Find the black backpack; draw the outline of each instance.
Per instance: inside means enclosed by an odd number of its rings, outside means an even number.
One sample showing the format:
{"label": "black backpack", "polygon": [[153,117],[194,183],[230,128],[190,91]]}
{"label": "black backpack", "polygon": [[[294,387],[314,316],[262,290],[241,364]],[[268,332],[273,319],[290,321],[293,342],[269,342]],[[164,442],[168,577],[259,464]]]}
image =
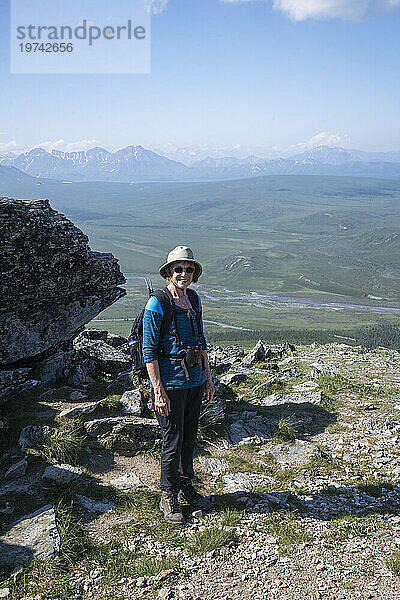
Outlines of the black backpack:
{"label": "black backpack", "polygon": [[[153,296],[157,298],[161,305],[163,312],[163,316],[160,333],[160,341],[167,333],[174,321],[175,327],[175,334],[179,344],[183,347],[178,335],[178,329],[176,323],[176,310],[172,295],[167,287],[159,290],[153,290],[151,281],[147,278],[145,280],[149,297]],[[132,369],[136,371],[143,371],[143,373],[147,373],[146,367],[143,358],[142,348],[143,342],[143,319],[145,307],[134,320],[128,342],[132,359]],[[202,325],[199,307],[199,300],[196,292],[188,287],[187,294],[196,317],[197,330],[202,336]],[[178,358],[178,355],[167,355],[171,357]],[[192,328],[194,333],[193,323]],[[159,348],[159,355],[161,353]]]}

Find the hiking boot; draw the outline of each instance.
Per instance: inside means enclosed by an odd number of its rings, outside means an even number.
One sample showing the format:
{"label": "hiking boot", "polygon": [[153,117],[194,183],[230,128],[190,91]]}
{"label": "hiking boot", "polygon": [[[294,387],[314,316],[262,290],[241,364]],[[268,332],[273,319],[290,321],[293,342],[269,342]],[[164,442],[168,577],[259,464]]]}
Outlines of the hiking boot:
{"label": "hiking boot", "polygon": [[182,512],[178,502],[177,495],[171,492],[164,491],[162,494],[159,506],[161,512],[163,512],[165,520],[170,523],[176,525],[185,525],[185,519]]}
{"label": "hiking boot", "polygon": [[185,501],[190,505],[200,509],[206,510],[210,508],[211,504],[210,500],[206,498],[202,495],[195,489],[191,483],[186,484],[182,484],[179,494],[180,494],[180,499]]}

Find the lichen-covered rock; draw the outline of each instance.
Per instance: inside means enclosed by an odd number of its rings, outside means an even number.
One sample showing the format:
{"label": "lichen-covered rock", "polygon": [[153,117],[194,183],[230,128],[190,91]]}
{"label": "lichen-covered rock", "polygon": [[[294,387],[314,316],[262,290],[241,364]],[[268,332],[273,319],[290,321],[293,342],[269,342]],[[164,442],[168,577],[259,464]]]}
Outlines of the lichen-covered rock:
{"label": "lichen-covered rock", "polygon": [[340,370],[338,366],[332,364],[328,364],[319,362],[312,364],[313,368],[309,373],[310,378],[317,378],[321,376],[334,376],[338,374]]}
{"label": "lichen-covered rock", "polygon": [[74,418],[79,417],[93,413],[96,409],[101,403],[103,401],[99,400],[98,401],[90,402],[84,404],[80,404],[71,408],[67,408],[60,412],[59,417],[62,418]]}
{"label": "lichen-covered rock", "polygon": [[52,435],[56,432],[56,429],[48,426],[35,426],[31,425],[23,428],[20,435],[19,440],[19,444],[22,450],[25,450],[38,447],[44,440]]}
{"label": "lichen-covered rock", "polygon": [[124,295],[125,291],[119,287],[125,280],[121,273],[116,259],[112,255],[91,251],[88,245],[88,238],[63,215],[52,209],[48,200],[24,201],[0,197],[0,238],[3,243],[0,264],[2,275],[0,286],[0,363],[8,364],[59,349],[62,343],[73,339],[80,328],[108,306]]}
{"label": "lichen-covered rock", "polygon": [[6,400],[9,393],[14,390],[23,385],[28,381],[30,375],[31,369],[29,368],[17,368],[8,370],[0,371],[0,403],[2,399]]}
{"label": "lichen-covered rock", "polygon": [[72,366],[75,359],[75,353],[72,349],[65,351],[59,351],[44,359],[33,369],[32,374],[36,379],[40,380],[43,384],[50,385],[58,380],[62,379]]}
{"label": "lichen-covered rock", "polygon": [[135,390],[131,390],[127,391],[123,394],[121,398],[122,410],[123,414],[126,414],[136,416],[142,416],[145,405],[142,393],[140,389]]}
{"label": "lichen-covered rock", "polygon": [[224,493],[235,493],[243,491],[248,492],[256,491],[258,489],[264,487],[269,484],[276,483],[274,479],[268,476],[250,473],[237,473],[224,475],[222,477],[224,484]]}
{"label": "lichen-covered rock", "polygon": [[76,499],[83,508],[90,513],[95,513],[102,514],[110,512],[116,509],[116,505],[114,503],[106,499],[102,501],[97,501],[82,495],[77,494]]}
{"label": "lichen-covered rock", "polygon": [[211,474],[216,477],[220,475],[229,469],[229,466],[226,460],[222,458],[211,457],[205,456],[200,456],[198,460],[203,470]]}
{"label": "lichen-covered rock", "polygon": [[60,546],[60,537],[57,528],[54,510],[50,505],[48,505],[35,512],[17,521],[5,534],[0,537],[0,566],[5,567],[14,567],[27,564],[35,560],[45,561],[58,557]]}
{"label": "lichen-covered rock", "polygon": [[60,484],[68,484],[82,476],[82,469],[66,464],[57,464],[55,465],[49,465],[45,470],[42,477],[47,480]]}
{"label": "lichen-covered rock", "polygon": [[224,384],[225,385],[238,385],[244,382],[248,377],[249,376],[243,373],[229,373],[220,378],[220,382]]}
{"label": "lichen-covered rock", "polygon": [[302,404],[306,403],[316,405],[320,405],[322,401],[322,391],[309,391],[305,390],[307,391],[284,394],[273,394],[265,397],[260,400],[259,399],[259,403],[265,406],[279,406],[285,404]]}
{"label": "lichen-covered rock", "polygon": [[136,451],[143,450],[161,437],[160,429],[155,419],[148,419],[137,417],[126,416],[122,417],[107,417],[84,422],[84,426],[88,435],[95,443],[118,450]]}
{"label": "lichen-covered rock", "polygon": [[313,458],[321,456],[321,452],[318,447],[313,443],[301,440],[297,440],[292,444],[281,444],[275,445],[268,449],[268,451],[279,465],[283,467],[296,467],[303,466],[309,462]]}
{"label": "lichen-covered rock", "polygon": [[122,336],[121,336],[107,332],[108,334],[106,340],[107,343],[113,347],[120,347],[127,344],[127,339]]}
{"label": "lichen-covered rock", "polygon": [[89,328],[91,329],[86,329],[80,333],[80,337],[86,339],[91,340],[95,340],[106,341],[109,334],[110,333],[106,330],[100,330]]}
{"label": "lichen-covered rock", "polygon": [[79,386],[94,383],[95,380],[92,376],[95,374],[96,368],[94,361],[87,359],[82,359],[84,360],[75,361],[68,370],[66,379],[68,384],[72,386]]}
{"label": "lichen-covered rock", "polygon": [[228,368],[235,363],[240,363],[240,359],[244,356],[244,350],[242,346],[236,345],[228,346],[224,348],[219,346],[214,346],[210,344],[208,346],[208,353],[209,361],[211,366],[219,366],[224,365]]}
{"label": "lichen-covered rock", "polygon": [[132,361],[129,356],[119,350],[100,340],[91,340],[81,336],[79,336],[73,341],[74,349],[83,357],[88,358],[95,362],[99,370],[106,373],[115,374],[124,371],[130,367]]}
{"label": "lichen-covered rock", "polygon": [[229,446],[233,446],[250,442],[250,441],[255,442],[262,443],[269,440],[274,430],[274,424],[271,420],[261,416],[252,411],[243,411],[234,421],[234,422],[227,425],[226,432],[226,441]]}
{"label": "lichen-covered rock", "polygon": [[136,474],[137,473],[131,472],[127,473],[120,476],[111,480],[110,483],[113,486],[119,489],[126,490],[130,490],[149,487],[144,484]]}

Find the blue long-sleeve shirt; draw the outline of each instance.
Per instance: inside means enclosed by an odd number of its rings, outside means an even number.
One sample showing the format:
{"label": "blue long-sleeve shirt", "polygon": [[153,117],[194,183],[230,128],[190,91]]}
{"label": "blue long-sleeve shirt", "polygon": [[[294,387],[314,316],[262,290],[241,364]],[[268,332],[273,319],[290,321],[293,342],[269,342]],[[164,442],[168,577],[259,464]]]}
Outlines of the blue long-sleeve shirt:
{"label": "blue long-sleeve shirt", "polygon": [[[177,341],[174,322],[172,321],[169,331],[160,340],[161,325],[163,317],[163,309],[157,298],[153,296],[147,301],[143,318],[143,355],[145,364],[158,359],[162,384],[166,390],[191,388],[199,386],[206,382],[206,373],[203,360],[201,366],[188,368],[189,378],[187,380],[181,364],[181,359],[159,356],[158,350],[165,354],[183,354],[182,350]],[[206,343],[202,329],[198,331],[195,313],[193,309],[185,310],[175,305],[178,331],[178,336],[184,347],[201,345],[202,349],[207,349]],[[202,325],[202,308],[200,298],[198,295],[200,318]]]}

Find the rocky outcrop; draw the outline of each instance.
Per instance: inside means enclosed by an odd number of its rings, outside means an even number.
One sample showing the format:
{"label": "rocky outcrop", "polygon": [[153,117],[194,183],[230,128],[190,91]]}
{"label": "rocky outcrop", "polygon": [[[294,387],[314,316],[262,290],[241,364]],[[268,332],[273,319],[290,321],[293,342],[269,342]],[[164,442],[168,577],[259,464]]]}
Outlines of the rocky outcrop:
{"label": "rocky outcrop", "polygon": [[7,198],[0,198],[0,237],[2,241],[0,297],[0,363],[3,367],[24,361],[35,358],[45,353],[49,354],[72,340],[80,329],[100,312],[124,295],[125,291],[119,287],[125,280],[112,254],[95,252],[90,249],[87,236],[63,215],[52,209],[48,200],[23,201]]}
{"label": "rocky outcrop", "polygon": [[80,335],[74,340],[73,345],[78,355],[84,358],[88,358],[95,362],[101,371],[112,374],[117,374],[129,368],[132,361],[130,356],[122,351],[118,348],[115,348],[106,342],[99,340],[90,340]]}
{"label": "rocky outcrop", "polygon": [[256,362],[263,362],[271,360],[283,358],[285,355],[290,354],[295,351],[295,347],[287,342],[279,345],[269,345],[262,340],[259,340],[255,346],[245,357],[242,362],[242,367],[250,367]]}

